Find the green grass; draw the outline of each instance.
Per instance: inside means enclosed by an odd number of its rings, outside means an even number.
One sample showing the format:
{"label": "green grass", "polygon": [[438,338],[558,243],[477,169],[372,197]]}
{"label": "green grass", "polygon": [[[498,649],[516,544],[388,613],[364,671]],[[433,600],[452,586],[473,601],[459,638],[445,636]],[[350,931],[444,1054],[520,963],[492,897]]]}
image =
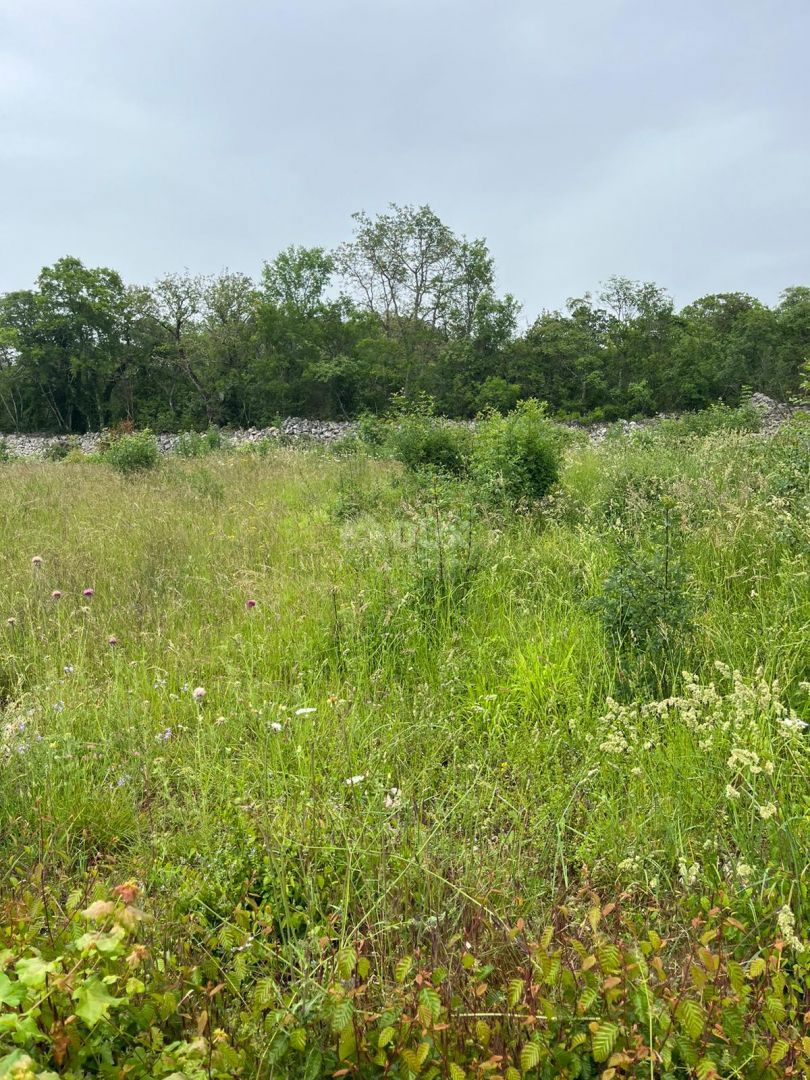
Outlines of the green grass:
{"label": "green grass", "polygon": [[[32,875],[80,886],[89,874],[110,882],[137,878],[172,941],[182,940],[189,917],[225,925],[240,904],[264,907],[282,946],[326,931],[346,941],[361,934],[385,954],[429,938],[449,941],[479,918],[544,924],[586,885],[629,906],[676,908],[682,895],[726,887],[756,921],[789,902],[806,934],[810,813],[808,735],[781,722],[791,713],[807,718],[809,620],[806,437],[798,428],[768,440],[740,433],[684,438],[651,435],[568,449],[559,488],[537,512],[489,513],[462,482],[408,477],[394,463],[299,449],[165,461],[157,471],[124,478],[99,462],[15,462],[0,466],[0,854],[6,900]],[[615,650],[589,606],[622,549],[641,553],[658,545],[662,495],[674,501],[675,548],[688,572],[696,625],[681,654],[694,683],[678,674],[671,703],[656,708],[633,649]],[[735,748],[755,755],[755,768],[728,764]]]}

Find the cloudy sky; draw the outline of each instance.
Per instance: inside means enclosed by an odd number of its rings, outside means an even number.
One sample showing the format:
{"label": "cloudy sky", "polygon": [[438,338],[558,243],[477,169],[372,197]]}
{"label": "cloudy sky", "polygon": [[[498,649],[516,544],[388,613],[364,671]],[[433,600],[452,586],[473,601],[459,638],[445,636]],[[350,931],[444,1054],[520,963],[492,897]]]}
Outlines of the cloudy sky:
{"label": "cloudy sky", "polygon": [[263,262],[290,243],[333,245],[350,236],[352,210],[381,211],[387,203],[428,203],[458,232],[486,238],[496,259],[500,286],[520,298],[527,317],[592,288],[613,273],[664,283],[680,303],[715,290],[746,290],[772,303],[787,284],[810,284],[810,2],[804,0],[426,0],[0,0],[0,291],[30,285],[40,267],[67,253],[118,269],[130,281],[148,281],[165,271],[237,269],[257,275]]}

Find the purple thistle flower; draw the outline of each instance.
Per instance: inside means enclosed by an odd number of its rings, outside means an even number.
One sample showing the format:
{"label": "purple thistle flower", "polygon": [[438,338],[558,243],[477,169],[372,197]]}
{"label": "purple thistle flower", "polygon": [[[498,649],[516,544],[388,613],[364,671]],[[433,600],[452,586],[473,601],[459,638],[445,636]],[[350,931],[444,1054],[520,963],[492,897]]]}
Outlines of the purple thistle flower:
{"label": "purple thistle flower", "polygon": [[86,598],[92,598],[94,595],[94,588],[85,588],[81,594]]}

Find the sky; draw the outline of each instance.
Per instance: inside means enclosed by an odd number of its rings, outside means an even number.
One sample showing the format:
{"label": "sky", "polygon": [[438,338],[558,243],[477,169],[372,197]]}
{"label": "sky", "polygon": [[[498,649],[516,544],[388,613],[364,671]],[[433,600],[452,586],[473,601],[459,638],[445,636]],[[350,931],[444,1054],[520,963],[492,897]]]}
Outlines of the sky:
{"label": "sky", "polygon": [[291,243],[332,247],[352,236],[352,211],[380,212],[389,204],[429,204],[457,233],[485,238],[494,257],[499,287],[520,299],[526,322],[618,274],[667,286],[679,305],[711,292],[742,290],[774,304],[785,286],[810,283],[810,0],[374,0],[0,0],[0,292],[32,285],[40,268],[67,254],[116,269],[130,282],[145,283],[169,271],[217,272],[225,267],[258,276],[263,263]]}

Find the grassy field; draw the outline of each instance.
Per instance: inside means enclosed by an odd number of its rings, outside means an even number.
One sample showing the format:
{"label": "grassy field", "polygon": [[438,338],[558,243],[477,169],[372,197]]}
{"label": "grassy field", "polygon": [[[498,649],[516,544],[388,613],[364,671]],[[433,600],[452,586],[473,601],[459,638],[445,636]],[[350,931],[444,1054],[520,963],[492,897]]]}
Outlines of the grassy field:
{"label": "grassy field", "polygon": [[[537,509],[487,507],[469,482],[406,473],[399,464],[357,453],[286,449],[167,461],[154,471],[127,478],[96,461],[0,464],[0,862],[6,966],[27,951],[64,969],[78,913],[125,881],[147,915],[137,932],[175,996],[173,1020],[155,1004],[146,1032],[184,1020],[198,1035],[197,1052],[152,1047],[147,1071],[114,1072],[125,1051],[102,1029],[121,1004],[73,1020],[62,1054],[0,1022],[0,1044],[14,1060],[40,1046],[37,1068],[66,1075],[319,1076],[346,1069],[359,1075],[543,1075],[692,1075],[697,1062],[646,1053],[606,1066],[588,1007],[580,1010],[589,1056],[548,1067],[523,1045],[533,1029],[474,1031],[458,1061],[414,1059],[452,994],[422,1020],[415,1048],[385,1060],[362,1064],[363,1030],[333,1018],[345,995],[371,983],[387,1008],[386,976],[403,957],[444,976],[415,982],[418,992],[473,970],[484,1000],[526,967],[515,940],[539,942],[545,927],[584,940],[595,911],[639,941],[652,929],[678,973],[694,920],[720,902],[742,928],[734,954],[747,963],[776,941],[778,955],[800,957],[809,922],[810,752],[807,738],[810,619],[806,426],[797,421],[772,438],[722,432],[702,437],[648,431],[595,446],[569,439],[559,484]],[[781,1031],[764,1036],[766,1062],[724,1073],[719,1050],[698,1075],[785,1075],[801,1059],[800,1035],[780,1059],[772,1048]],[[143,991],[113,972],[106,985],[141,1008]],[[306,1030],[328,1012],[322,1045]]]}

